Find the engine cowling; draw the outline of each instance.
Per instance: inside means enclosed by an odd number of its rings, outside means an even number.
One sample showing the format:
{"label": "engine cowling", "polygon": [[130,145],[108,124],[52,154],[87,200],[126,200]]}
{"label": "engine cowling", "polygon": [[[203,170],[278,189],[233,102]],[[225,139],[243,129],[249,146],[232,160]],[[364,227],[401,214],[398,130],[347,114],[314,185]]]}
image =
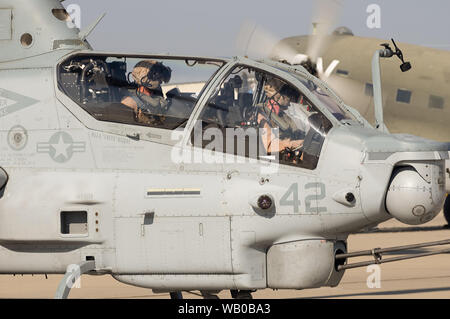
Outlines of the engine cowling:
{"label": "engine cowling", "polygon": [[439,162],[429,162],[425,163],[415,163],[408,166],[397,167],[393,173],[386,197],[386,209],[396,219],[406,224],[413,225],[423,224],[433,219],[441,210],[443,206],[446,192],[445,187],[444,164]]}
{"label": "engine cowling", "polygon": [[334,287],[338,285],[344,274],[344,271],[336,271],[339,264],[336,260],[336,254],[346,253],[347,251],[345,242],[313,239],[299,241],[277,244],[270,247],[267,253],[267,282],[269,288],[280,289],[299,289],[316,288],[326,286]]}

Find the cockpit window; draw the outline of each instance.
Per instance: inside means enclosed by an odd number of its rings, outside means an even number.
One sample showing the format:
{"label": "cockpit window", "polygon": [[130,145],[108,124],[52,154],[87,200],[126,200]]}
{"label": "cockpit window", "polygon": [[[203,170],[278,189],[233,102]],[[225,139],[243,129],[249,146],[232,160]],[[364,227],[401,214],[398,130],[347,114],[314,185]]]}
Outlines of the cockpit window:
{"label": "cockpit window", "polygon": [[314,94],[333,115],[336,119],[340,121],[345,120],[349,120],[357,122],[358,121],[355,116],[346,110],[337,102],[335,98],[324,89],[310,80],[308,80],[296,74],[294,74],[296,78],[300,80],[311,93]]}
{"label": "cockpit window", "polygon": [[61,90],[97,120],[124,124],[145,126],[172,130],[185,125],[190,116],[205,85],[225,62],[219,61],[213,61],[198,59],[187,60],[183,58],[145,58],[121,56],[94,56],[80,55],[70,58],[61,64],[59,70],[59,86]]}
{"label": "cockpit window", "polygon": [[[210,148],[214,144],[215,150],[242,156],[261,159],[274,156],[280,163],[314,170],[317,165],[323,143],[326,135],[332,127],[331,123],[309,100],[305,95],[292,85],[270,73],[243,66],[237,66],[216,89],[214,94],[210,98],[200,116],[201,129],[194,129],[192,136],[192,143],[199,147]],[[224,136],[223,145],[217,144],[217,136]]]}

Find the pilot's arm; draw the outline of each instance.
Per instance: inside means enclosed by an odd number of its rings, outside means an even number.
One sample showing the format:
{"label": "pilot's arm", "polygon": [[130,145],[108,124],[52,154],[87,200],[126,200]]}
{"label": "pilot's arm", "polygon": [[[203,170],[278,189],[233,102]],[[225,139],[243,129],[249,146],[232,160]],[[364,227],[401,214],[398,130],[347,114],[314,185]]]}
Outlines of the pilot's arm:
{"label": "pilot's arm", "polygon": [[140,123],[150,124],[150,119],[146,116],[138,106],[135,100],[132,98],[128,96],[124,98],[123,98],[121,102],[124,105],[134,110],[137,120]]}
{"label": "pilot's arm", "polygon": [[160,96],[154,96],[141,95],[139,98],[143,105],[139,106],[135,98],[128,96],[122,99],[121,103],[131,108],[136,112],[142,108],[147,109],[150,113],[155,114],[160,114],[162,110],[166,108],[168,104],[167,100]]}
{"label": "pilot's arm", "polygon": [[133,109],[136,113],[138,110],[138,106],[135,100],[132,98],[128,96],[123,99],[122,99],[121,103],[126,106]]}
{"label": "pilot's arm", "polygon": [[152,96],[142,95],[139,97],[145,105],[145,109],[146,108],[153,114],[161,114],[168,104],[168,101],[162,96],[156,95]]}
{"label": "pilot's arm", "polygon": [[272,132],[272,129],[266,121],[263,126],[262,135],[262,141],[267,153],[277,152],[281,152],[287,148],[293,149],[297,149],[303,146],[304,140],[292,140],[288,138],[281,139]]}

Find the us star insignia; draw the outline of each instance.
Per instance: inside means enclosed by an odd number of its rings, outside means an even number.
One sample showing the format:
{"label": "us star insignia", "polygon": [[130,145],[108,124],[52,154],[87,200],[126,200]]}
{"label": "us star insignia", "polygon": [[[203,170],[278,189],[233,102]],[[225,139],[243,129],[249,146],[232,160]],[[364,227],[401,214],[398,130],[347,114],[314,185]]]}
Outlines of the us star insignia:
{"label": "us star insignia", "polygon": [[70,160],[74,153],[82,153],[86,151],[86,142],[74,142],[73,138],[69,134],[65,132],[57,132],[51,136],[48,142],[38,143],[37,146],[37,153],[46,153],[56,162],[60,163],[64,163]]}

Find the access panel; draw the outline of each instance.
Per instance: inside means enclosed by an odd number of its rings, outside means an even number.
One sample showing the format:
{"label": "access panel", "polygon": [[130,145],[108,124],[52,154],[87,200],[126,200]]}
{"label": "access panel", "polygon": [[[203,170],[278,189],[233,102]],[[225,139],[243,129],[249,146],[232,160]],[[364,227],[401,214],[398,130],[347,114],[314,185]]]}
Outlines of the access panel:
{"label": "access panel", "polygon": [[11,40],[12,38],[12,10],[10,9],[0,9],[0,40]]}

